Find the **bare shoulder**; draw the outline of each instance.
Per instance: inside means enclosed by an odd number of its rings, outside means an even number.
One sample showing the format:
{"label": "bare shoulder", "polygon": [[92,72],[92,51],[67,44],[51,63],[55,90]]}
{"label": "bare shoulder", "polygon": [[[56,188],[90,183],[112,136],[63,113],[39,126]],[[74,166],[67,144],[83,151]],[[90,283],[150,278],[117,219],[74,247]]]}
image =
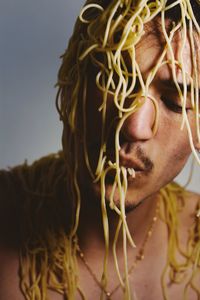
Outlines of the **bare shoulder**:
{"label": "bare shoulder", "polygon": [[185,192],[184,201],[185,199],[184,203],[185,203],[184,213],[188,215],[188,217],[193,217],[197,218],[200,217],[200,194],[191,191],[187,191]]}
{"label": "bare shoulder", "polygon": [[195,192],[190,191],[186,191],[186,195],[185,193],[186,197],[186,200],[189,201],[191,200],[193,203],[198,202],[200,201],[200,194],[199,194]]}
{"label": "bare shoulder", "polygon": [[16,176],[15,178],[10,170],[1,170],[0,173],[0,243],[10,243],[14,244],[16,241],[18,234],[18,219],[19,221],[18,214],[18,198],[20,194],[20,190],[18,182]]}
{"label": "bare shoulder", "polygon": [[[185,230],[187,245],[191,245],[186,249],[190,249],[190,255],[188,255],[188,261],[192,264],[194,272],[193,273],[191,277],[191,286],[193,285],[195,291],[195,287],[199,292],[200,270],[200,257],[199,253],[200,241],[199,236],[200,238],[200,194],[188,191],[187,192],[185,196],[185,208],[183,211],[183,216],[182,221],[183,227]],[[196,262],[194,267],[194,261]]]}
{"label": "bare shoulder", "polygon": [[189,191],[185,191],[184,193],[183,206],[180,211],[180,217],[179,222],[180,228],[179,226],[180,232],[180,238],[184,244],[188,244],[189,240],[191,241],[194,246],[197,242],[198,244],[198,239],[195,238],[196,234],[199,234],[200,224],[200,214],[199,216],[200,210],[200,195],[197,193]]}
{"label": "bare shoulder", "polygon": [[[52,224],[52,220],[56,220],[57,213],[60,219],[61,212],[65,211],[62,206],[60,195],[62,192],[62,179],[64,176],[64,165],[63,158],[59,155],[50,155],[40,159],[29,165],[25,163],[7,170],[0,170],[0,264],[1,268],[0,275],[0,299],[11,300],[20,300],[24,298],[20,290],[19,271],[19,255],[27,236],[33,238],[37,235],[45,233],[46,228],[50,228]],[[61,299],[53,294],[52,299]],[[54,193],[59,201],[55,201]],[[59,204],[58,209],[54,206]]]}
{"label": "bare shoulder", "polygon": [[39,231],[41,227],[48,227],[58,210],[63,211],[63,207],[54,207],[59,204],[54,198],[61,199],[61,194],[64,193],[63,188],[63,181],[65,168],[62,154],[61,152],[57,154],[51,154],[41,158],[29,165],[26,162],[20,165],[7,170],[0,170],[0,243],[3,241],[7,243],[12,242],[16,243],[26,235],[30,235],[30,230],[35,233]]}
{"label": "bare shoulder", "polygon": [[1,267],[0,278],[0,299],[22,299],[22,295],[19,294],[19,289],[13,288],[18,286],[17,280],[18,264],[18,250],[19,224],[17,201],[20,192],[16,177],[12,174],[11,170],[0,170],[0,263]]}

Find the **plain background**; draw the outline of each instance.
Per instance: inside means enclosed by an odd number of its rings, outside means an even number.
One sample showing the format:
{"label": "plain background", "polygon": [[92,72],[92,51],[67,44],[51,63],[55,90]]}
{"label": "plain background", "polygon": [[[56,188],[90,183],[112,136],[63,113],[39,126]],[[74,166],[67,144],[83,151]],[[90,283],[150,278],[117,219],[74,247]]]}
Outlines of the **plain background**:
{"label": "plain background", "polygon": [[[74,22],[84,2],[83,0],[15,0],[1,0],[0,9],[0,168],[5,168],[22,163],[26,158],[29,163],[43,155],[53,152],[55,152],[61,148],[61,137],[62,127],[55,108],[55,100],[56,90],[54,87],[60,62],[59,56],[63,53],[67,46],[67,42],[71,34]],[[189,189],[200,193],[200,167],[196,165],[194,174]],[[188,163],[183,171],[178,177],[178,181],[185,185],[187,180],[191,163]]]}

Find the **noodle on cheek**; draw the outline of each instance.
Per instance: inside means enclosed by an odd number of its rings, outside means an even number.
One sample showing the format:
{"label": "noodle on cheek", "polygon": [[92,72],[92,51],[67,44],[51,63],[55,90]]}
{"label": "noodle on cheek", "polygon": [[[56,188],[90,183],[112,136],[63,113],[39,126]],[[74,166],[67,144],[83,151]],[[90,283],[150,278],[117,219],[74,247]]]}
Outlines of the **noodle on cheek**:
{"label": "noodle on cheek", "polygon": [[[27,299],[46,299],[46,292],[48,287],[62,294],[68,299],[76,299],[77,294],[84,300],[84,287],[80,286],[79,269],[77,258],[79,220],[85,203],[89,204],[97,198],[99,202],[104,242],[101,279],[99,283],[101,296],[107,291],[108,281],[108,264],[111,247],[115,270],[124,299],[131,299],[132,288],[129,277],[128,248],[135,247],[134,238],[127,223],[126,211],[136,206],[144,199],[154,200],[155,193],[159,192],[163,209],[160,213],[168,231],[166,266],[161,279],[163,296],[167,300],[166,289],[169,279],[174,283],[183,282],[185,271],[191,270],[191,276],[184,284],[184,297],[189,288],[200,296],[199,287],[195,286],[194,279],[200,266],[199,243],[200,230],[199,221],[195,220],[188,237],[186,252],[182,251],[178,237],[178,213],[184,206],[185,191],[175,184],[163,187],[174,178],[186,162],[191,150],[200,164],[200,160],[195,148],[200,140],[199,117],[199,84],[198,50],[195,45],[199,42],[194,33],[199,36],[200,28],[194,15],[197,4],[193,7],[189,1],[131,1],[127,0],[101,1],[97,3],[87,2],[80,14],[67,50],[62,57],[62,63],[58,76],[56,105],[64,127],[62,138],[67,190],[66,203],[73,203],[70,212],[70,229],[67,235],[64,229],[58,234],[50,231],[44,238],[40,236],[33,242],[28,240],[20,256],[21,288]],[[114,238],[114,243],[110,246],[110,229],[109,218],[110,208],[116,215],[118,223]],[[122,242],[122,259],[116,255],[120,231]],[[181,38],[174,48],[173,41],[180,32]],[[192,108],[187,106],[187,97],[190,91]],[[123,260],[123,275],[119,270],[119,259]],[[177,258],[177,252],[184,260],[184,266]],[[91,198],[88,192],[90,188],[96,193]],[[55,188],[55,203],[60,200]],[[90,236],[84,235],[87,242]],[[165,281],[166,272],[168,276]]]}
{"label": "noodle on cheek", "polygon": [[[133,179],[129,177],[126,198],[126,202],[128,207],[134,206],[172,180],[180,171],[183,167],[191,151],[186,125],[182,131],[181,129],[182,115],[174,110],[173,105],[181,105],[180,97],[173,83],[172,65],[169,63],[170,59],[170,53],[168,52],[163,59],[163,63],[155,74],[148,88],[148,100],[141,107],[138,111],[134,112],[125,120],[120,133],[120,149],[119,153],[120,161],[120,165],[127,168],[136,167],[136,175]],[[88,91],[87,106],[88,110],[87,117],[87,140],[89,157],[94,171],[96,168],[98,160],[99,148],[101,138],[100,133],[102,128],[101,113],[98,109],[101,107],[103,100],[103,94],[96,86],[95,82],[90,82],[88,86]],[[154,67],[162,54],[164,48],[163,42],[156,33],[147,32],[137,47],[136,54],[136,61],[140,70],[144,82],[147,82]],[[117,109],[112,95],[107,98],[106,123],[105,128],[106,144],[107,148],[105,153],[106,161],[115,162],[115,141],[114,139],[118,120]],[[106,188],[106,198],[108,202],[112,192],[115,175],[114,169],[107,176],[105,180]],[[184,52],[185,68],[189,78],[191,75],[191,52],[188,40]],[[194,141],[196,141],[195,113],[191,109],[188,113],[188,118],[192,131]],[[175,58],[180,51],[181,47],[181,37],[176,37],[172,43]],[[152,131],[153,122],[156,117],[158,118],[158,128],[154,135]],[[156,116],[154,106],[150,100],[152,96],[158,104],[158,116]],[[97,195],[101,193],[99,182],[93,185]],[[180,70],[177,66],[177,77],[179,84],[183,81],[181,77]],[[115,201],[119,207],[119,193],[116,188],[115,197]],[[132,106],[131,99],[125,99]],[[167,101],[174,101],[169,106]],[[137,86],[137,92],[142,88]],[[163,100],[163,96],[170,99]],[[145,97],[140,97],[141,102]],[[166,83],[170,83],[169,88]],[[137,171],[137,168],[142,169]]]}

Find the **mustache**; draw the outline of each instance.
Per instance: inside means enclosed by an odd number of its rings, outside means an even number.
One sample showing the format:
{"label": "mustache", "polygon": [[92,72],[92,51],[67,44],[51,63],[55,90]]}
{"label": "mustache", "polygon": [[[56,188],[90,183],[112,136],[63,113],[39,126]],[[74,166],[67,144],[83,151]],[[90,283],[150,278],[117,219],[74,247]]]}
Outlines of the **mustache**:
{"label": "mustache", "polygon": [[140,146],[137,146],[136,149],[136,157],[144,164],[144,168],[146,172],[147,171],[149,172],[153,170],[154,166],[154,165],[150,158],[148,158],[146,154],[144,152]]}

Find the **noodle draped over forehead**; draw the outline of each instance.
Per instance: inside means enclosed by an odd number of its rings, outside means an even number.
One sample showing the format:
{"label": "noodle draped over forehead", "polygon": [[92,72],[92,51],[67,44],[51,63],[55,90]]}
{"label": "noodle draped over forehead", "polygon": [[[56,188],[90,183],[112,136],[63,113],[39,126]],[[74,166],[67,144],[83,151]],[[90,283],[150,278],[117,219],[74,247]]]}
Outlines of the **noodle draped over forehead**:
{"label": "noodle draped over forehead", "polygon": [[[99,108],[99,112],[102,116],[101,150],[94,178],[101,176],[103,166],[105,162],[104,154],[106,150],[106,135],[104,125],[106,117],[107,97],[112,95],[114,103],[118,111],[119,122],[116,131],[115,141],[116,157],[116,164],[109,168],[118,168],[118,152],[120,148],[119,137],[120,130],[125,120],[140,107],[141,103],[137,100],[142,96],[146,99],[149,94],[148,89],[158,70],[162,64],[170,64],[172,68],[174,81],[181,99],[183,109],[182,114],[182,127],[187,126],[191,147],[198,162],[200,162],[193,143],[191,131],[186,112],[186,103],[187,93],[191,92],[191,100],[196,116],[196,128],[199,142],[200,141],[199,118],[199,77],[197,67],[197,48],[196,37],[200,35],[199,18],[199,4],[197,0],[193,1],[184,0],[172,1],[120,1],[87,1],[80,14],[67,50],[63,57],[63,62],[58,75],[58,88],[57,107],[61,118],[64,122],[65,136],[72,136],[75,144],[76,137],[80,134],[80,128],[83,128],[83,134],[86,138],[86,128],[85,104],[87,96],[88,78],[92,75],[88,72],[90,65],[94,66],[97,87],[102,93],[102,103]],[[163,37],[165,46],[157,64],[144,82],[140,69],[136,59],[136,48],[146,31],[155,30],[151,20],[156,20]],[[184,64],[183,55],[188,36],[190,41],[192,56],[192,74],[187,74]],[[182,46],[178,61],[173,51],[171,43],[175,35],[181,31]],[[182,92],[176,77],[176,67],[181,70],[184,88]],[[84,145],[85,157],[89,170],[91,171],[88,161],[86,145]],[[167,50],[170,54],[170,60],[165,62]],[[189,79],[191,86],[191,91],[187,91],[187,83]],[[155,119],[153,131],[156,132],[157,123]],[[69,155],[68,146],[64,145],[66,154]],[[157,112],[156,100],[152,100]],[[140,90],[135,88],[139,81]],[[80,118],[80,111],[83,115]]]}
{"label": "noodle draped over forehead", "polygon": [[[120,134],[123,124],[128,117],[139,109],[141,105],[141,97],[151,99],[154,105],[156,114],[152,130],[156,134],[158,123],[158,116],[159,112],[157,101],[149,93],[149,87],[154,79],[159,68],[164,64],[169,64],[172,69],[173,80],[181,100],[182,110],[182,121],[181,128],[187,127],[191,148],[196,159],[200,164],[200,160],[195,149],[191,130],[186,110],[187,94],[191,92],[191,101],[195,114],[197,135],[200,143],[199,82],[198,59],[196,38],[200,36],[199,17],[199,1],[180,0],[174,1],[159,0],[153,1],[132,1],[128,0],[108,1],[87,1],[82,9],[67,50],[62,57],[63,61],[58,76],[58,83],[57,108],[64,125],[63,138],[63,147],[68,163],[69,174],[73,174],[73,179],[71,185],[77,196],[79,195],[77,177],[79,167],[76,155],[82,146],[85,159],[85,163],[92,177],[96,182],[100,181],[103,189],[106,176],[110,172],[116,173],[113,189],[124,190],[121,194],[121,205],[126,195],[127,183],[126,177],[127,169],[119,165]],[[102,102],[98,109],[102,120],[100,149],[96,168],[92,167],[87,147],[86,112],[86,102],[88,94],[88,84],[90,77],[96,75],[96,87],[102,94]],[[136,47],[144,35],[152,30],[162,32],[163,50],[156,64],[149,73],[146,81],[142,76],[140,68],[136,58]],[[106,131],[105,127],[107,112],[107,99],[111,95],[117,111],[118,122],[115,132],[115,159],[107,161],[106,152],[107,148]],[[185,68],[183,52],[186,46],[188,37],[191,45],[192,74],[188,74]],[[178,58],[176,57],[172,47],[172,41],[176,34],[181,32],[182,43],[181,50]],[[178,84],[176,68],[180,70],[183,83],[183,90]],[[120,215],[111,198],[110,204]],[[166,62],[166,52],[171,54]],[[191,87],[189,91],[187,85],[188,79]],[[93,65],[93,75],[90,71]],[[133,173],[134,169],[128,171]],[[153,25],[155,21],[157,26]],[[82,141],[80,144],[80,136]]]}
{"label": "noodle draped over forehead", "polygon": [[[76,24],[66,52],[62,55],[62,63],[58,76],[57,108],[64,125],[63,138],[63,145],[68,175],[68,180],[76,207],[74,215],[74,220],[71,237],[75,236],[78,225],[81,202],[81,196],[78,179],[79,162],[76,158],[81,148],[84,155],[85,164],[91,176],[95,182],[100,182],[101,190],[102,213],[105,239],[105,248],[104,271],[102,278],[102,285],[106,286],[107,280],[107,268],[109,241],[109,228],[105,200],[105,182],[108,172],[115,172],[115,177],[109,205],[119,216],[118,233],[122,229],[125,246],[127,240],[134,248],[134,243],[126,223],[125,208],[125,201],[127,189],[127,169],[119,164],[120,132],[126,119],[140,108],[141,104],[140,97],[152,99],[155,109],[155,121],[152,128],[154,135],[157,131],[159,110],[156,99],[149,95],[149,87],[154,79],[159,68],[164,64],[169,64],[172,70],[173,80],[181,100],[182,110],[182,121],[181,128],[187,127],[191,148],[196,159],[200,164],[200,161],[195,149],[190,125],[186,111],[187,95],[190,91],[192,105],[195,115],[197,136],[200,143],[199,116],[199,79],[197,45],[196,38],[200,36],[199,18],[200,14],[199,1],[179,0],[175,1],[157,0],[140,0],[118,0],[114,1],[100,0],[98,1],[87,1],[81,12]],[[88,84],[91,74],[91,65],[93,70],[97,89],[102,93],[102,102],[98,108],[102,122],[99,155],[95,170],[92,166],[87,147],[86,112],[86,103],[88,92]],[[136,48],[144,35],[152,30],[157,30],[162,35],[163,49],[157,63],[149,73],[146,81],[142,76],[140,68],[136,58]],[[111,95],[118,115],[118,122],[116,126],[114,143],[115,155],[113,161],[108,161],[106,156],[107,144],[105,127],[107,112],[107,99]],[[190,43],[192,64],[192,74],[188,74],[185,68],[183,55],[188,39]],[[172,47],[172,41],[177,33],[181,33],[182,44],[180,54],[176,57]],[[128,269],[125,263],[125,294],[130,293],[128,278]],[[112,197],[117,188],[119,192],[120,207],[116,207]],[[183,90],[178,84],[176,68],[180,70],[183,83]],[[125,262],[127,261],[126,245],[124,249]],[[166,52],[170,53],[170,58],[166,61]],[[187,84],[189,79],[191,89],[189,92]],[[119,264],[115,255],[115,264]],[[123,281],[119,273],[119,282]],[[116,234],[115,244],[117,244],[117,232]],[[158,25],[155,29],[154,22]],[[128,171],[133,173],[134,169]]]}

